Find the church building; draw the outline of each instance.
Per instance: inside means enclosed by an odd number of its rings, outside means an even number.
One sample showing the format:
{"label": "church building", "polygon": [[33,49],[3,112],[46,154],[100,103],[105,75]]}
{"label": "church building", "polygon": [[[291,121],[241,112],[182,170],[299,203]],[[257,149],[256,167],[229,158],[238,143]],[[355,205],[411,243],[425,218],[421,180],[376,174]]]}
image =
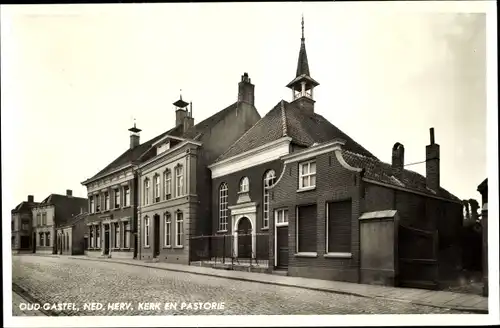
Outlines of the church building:
{"label": "church building", "polygon": [[[398,143],[393,147],[393,164],[382,163],[377,157],[323,117],[316,109],[313,90],[320,85],[311,75],[305,46],[304,23],[302,19],[302,35],[295,77],[286,86],[292,90],[292,101],[281,100],[263,117],[209,166],[212,173],[212,232],[215,236],[229,236],[230,246],[225,243],[224,255],[239,260],[267,260],[269,272],[280,271],[288,275],[334,280],[395,285],[408,285],[436,288],[440,279],[459,267],[458,233],[461,223],[462,206],[459,199],[441,187],[439,169],[439,145],[434,142],[434,130],[431,128],[431,143],[425,148],[427,177],[404,168],[404,147]],[[217,245],[211,254],[221,253]]]}

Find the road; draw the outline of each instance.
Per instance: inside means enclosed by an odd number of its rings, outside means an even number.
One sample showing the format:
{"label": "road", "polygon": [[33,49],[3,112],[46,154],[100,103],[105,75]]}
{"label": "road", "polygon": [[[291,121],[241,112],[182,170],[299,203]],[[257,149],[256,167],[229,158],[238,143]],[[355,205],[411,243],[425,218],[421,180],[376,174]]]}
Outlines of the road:
{"label": "road", "polygon": [[[41,304],[74,303],[74,308],[62,312],[54,310],[61,315],[211,315],[246,315],[257,314],[262,315],[291,314],[406,314],[457,313],[461,312],[394,301],[375,299],[289,287],[225,279],[221,278],[113,263],[66,258],[56,258],[24,255],[13,257],[12,283],[22,288]],[[195,309],[195,305],[190,309],[180,308],[188,303],[216,302],[219,309]],[[161,303],[160,308],[144,309],[144,303]],[[108,309],[108,303],[124,303],[122,309]],[[94,305],[94,310],[90,308],[90,302],[102,304],[103,308],[95,310],[99,305]],[[165,302],[170,305],[165,309]]]}

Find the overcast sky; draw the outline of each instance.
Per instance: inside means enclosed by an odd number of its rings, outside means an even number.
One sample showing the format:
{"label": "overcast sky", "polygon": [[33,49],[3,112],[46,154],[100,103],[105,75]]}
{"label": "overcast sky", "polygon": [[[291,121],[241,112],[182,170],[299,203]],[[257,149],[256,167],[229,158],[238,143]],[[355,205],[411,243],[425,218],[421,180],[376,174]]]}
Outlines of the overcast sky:
{"label": "overcast sky", "polygon": [[[441,147],[441,185],[461,198],[480,198],[476,187],[487,176],[486,159],[486,53],[485,14],[459,14],[439,9],[412,10],[380,3],[323,3],[291,3],[255,4],[250,3],[89,5],[1,6],[2,141],[2,190],[5,207],[12,208],[32,193],[39,202],[51,193],[63,193],[70,188],[76,196],[86,196],[86,190],[80,183],[95,174],[129,147],[129,130],[135,117],[143,142],[173,127],[175,117],[172,103],[178,99],[180,90],[185,100],[192,101],[195,122],[199,122],[236,101],[238,83],[242,74],[247,71],[255,86],[256,106],[262,117],[282,99],[291,101],[291,91],[284,86],[294,78],[300,44],[300,19],[304,13],[306,45],[311,74],[321,85],[315,89],[316,111],[384,161],[390,162],[392,145],[397,141],[405,145],[405,163],[425,161],[425,147],[429,142],[429,127],[435,127],[436,141]],[[425,163],[409,168],[425,175]]]}

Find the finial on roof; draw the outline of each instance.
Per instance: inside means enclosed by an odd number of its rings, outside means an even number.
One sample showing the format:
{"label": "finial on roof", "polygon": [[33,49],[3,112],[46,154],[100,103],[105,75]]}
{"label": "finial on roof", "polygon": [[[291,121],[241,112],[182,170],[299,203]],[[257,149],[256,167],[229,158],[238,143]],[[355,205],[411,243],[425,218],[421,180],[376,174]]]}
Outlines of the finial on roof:
{"label": "finial on roof", "polygon": [[300,39],[305,40],[304,33],[304,16],[302,13],[302,23],[301,21],[302,29],[302,38]]}
{"label": "finial on roof", "polygon": [[180,89],[180,100],[182,100],[182,89]]}

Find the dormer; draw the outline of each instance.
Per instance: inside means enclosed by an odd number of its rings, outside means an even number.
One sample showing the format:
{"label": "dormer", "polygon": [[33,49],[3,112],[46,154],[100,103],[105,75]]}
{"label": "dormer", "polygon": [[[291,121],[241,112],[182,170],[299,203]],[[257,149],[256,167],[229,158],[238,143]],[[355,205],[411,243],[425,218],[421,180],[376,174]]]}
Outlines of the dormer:
{"label": "dormer", "polygon": [[168,135],[166,135],[153,144],[153,147],[157,148],[156,149],[156,155],[159,155],[173,148],[178,144],[184,140],[184,139]]}

